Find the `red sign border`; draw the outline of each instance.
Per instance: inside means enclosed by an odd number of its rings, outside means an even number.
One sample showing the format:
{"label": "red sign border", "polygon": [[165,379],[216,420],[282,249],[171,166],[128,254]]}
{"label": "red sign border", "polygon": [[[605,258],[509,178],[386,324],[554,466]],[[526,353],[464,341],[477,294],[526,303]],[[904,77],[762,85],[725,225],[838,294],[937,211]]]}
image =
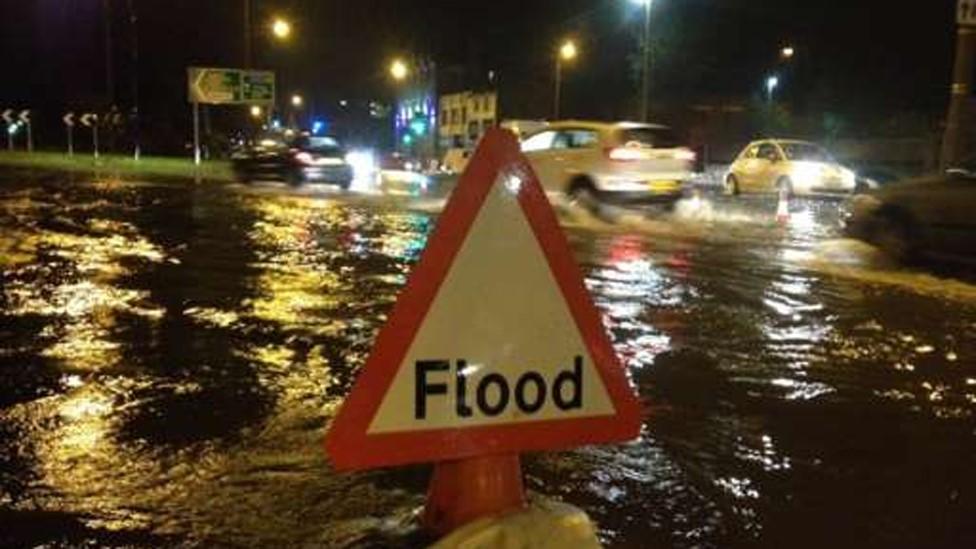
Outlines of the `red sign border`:
{"label": "red sign border", "polygon": [[[638,437],[642,419],[641,406],[633,392],[588,293],[563,232],[531,166],[522,154],[513,133],[498,128],[487,131],[446,205],[384,328],[380,331],[373,350],[330,427],[324,445],[337,470],[356,470],[413,463],[452,460],[487,454],[566,449],[580,445],[624,441]],[[503,169],[521,178],[517,199],[536,237],[615,408],[615,415],[394,433],[372,434],[366,433],[402,362],[487,196]]]}

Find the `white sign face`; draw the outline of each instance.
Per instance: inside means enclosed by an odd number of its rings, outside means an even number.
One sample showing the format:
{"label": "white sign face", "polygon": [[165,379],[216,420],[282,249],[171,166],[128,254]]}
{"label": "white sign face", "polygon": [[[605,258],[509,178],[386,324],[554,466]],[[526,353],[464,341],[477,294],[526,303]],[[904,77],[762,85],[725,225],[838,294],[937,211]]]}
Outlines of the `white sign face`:
{"label": "white sign face", "polygon": [[615,414],[614,406],[550,267],[514,193],[499,180],[492,187],[412,343],[370,425],[369,434],[509,424],[545,420],[607,416]]}
{"label": "white sign face", "polygon": [[957,23],[962,26],[976,26],[976,0],[958,0],[957,13]]}

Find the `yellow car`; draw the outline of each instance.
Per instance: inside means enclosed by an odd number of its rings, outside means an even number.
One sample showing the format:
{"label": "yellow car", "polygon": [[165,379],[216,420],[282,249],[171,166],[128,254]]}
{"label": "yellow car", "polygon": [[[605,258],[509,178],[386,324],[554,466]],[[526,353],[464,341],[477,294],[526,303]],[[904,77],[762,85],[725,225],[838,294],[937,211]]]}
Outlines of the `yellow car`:
{"label": "yellow car", "polygon": [[807,195],[852,193],[857,187],[856,173],[842,166],[824,149],[814,143],[792,140],[770,139],[752,142],[745,148],[731,165],[724,179],[726,193],[733,195],[744,193],[776,193],[785,192],[791,195]]}

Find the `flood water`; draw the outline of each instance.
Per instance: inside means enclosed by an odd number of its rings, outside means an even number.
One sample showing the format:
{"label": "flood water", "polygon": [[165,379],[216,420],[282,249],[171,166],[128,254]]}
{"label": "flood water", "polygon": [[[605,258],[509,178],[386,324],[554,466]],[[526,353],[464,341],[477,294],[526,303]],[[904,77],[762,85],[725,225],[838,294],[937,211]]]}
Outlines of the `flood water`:
{"label": "flood water", "polygon": [[[315,188],[140,182],[7,172],[0,176],[0,546],[417,546],[427,541],[414,527],[430,469],[422,466],[349,475],[332,472],[321,447],[324,434],[435,223],[440,199],[346,195]],[[714,199],[682,204],[674,214],[614,212],[610,220],[564,211],[561,218],[590,290],[649,414],[640,439],[632,443],[526,456],[524,466],[529,489],[582,507],[598,523],[602,540],[610,547],[974,547],[976,539],[976,278],[963,272],[898,267],[870,247],[838,236],[836,202],[797,201],[787,225],[773,221],[775,205],[760,199]]]}

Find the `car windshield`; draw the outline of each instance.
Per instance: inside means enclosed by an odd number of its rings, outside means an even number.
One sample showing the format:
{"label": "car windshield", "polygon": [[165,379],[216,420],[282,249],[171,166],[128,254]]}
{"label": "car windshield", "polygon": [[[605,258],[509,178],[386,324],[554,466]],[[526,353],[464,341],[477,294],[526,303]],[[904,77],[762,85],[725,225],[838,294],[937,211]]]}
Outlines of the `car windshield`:
{"label": "car windshield", "polygon": [[781,147],[789,160],[800,161],[827,162],[833,161],[831,157],[822,147],[808,143],[782,143]]}
{"label": "car windshield", "polygon": [[640,127],[636,128],[629,128],[621,131],[621,141],[625,144],[637,144],[650,147],[659,148],[672,148],[680,146],[681,143],[675,134],[670,128],[656,127]]}

